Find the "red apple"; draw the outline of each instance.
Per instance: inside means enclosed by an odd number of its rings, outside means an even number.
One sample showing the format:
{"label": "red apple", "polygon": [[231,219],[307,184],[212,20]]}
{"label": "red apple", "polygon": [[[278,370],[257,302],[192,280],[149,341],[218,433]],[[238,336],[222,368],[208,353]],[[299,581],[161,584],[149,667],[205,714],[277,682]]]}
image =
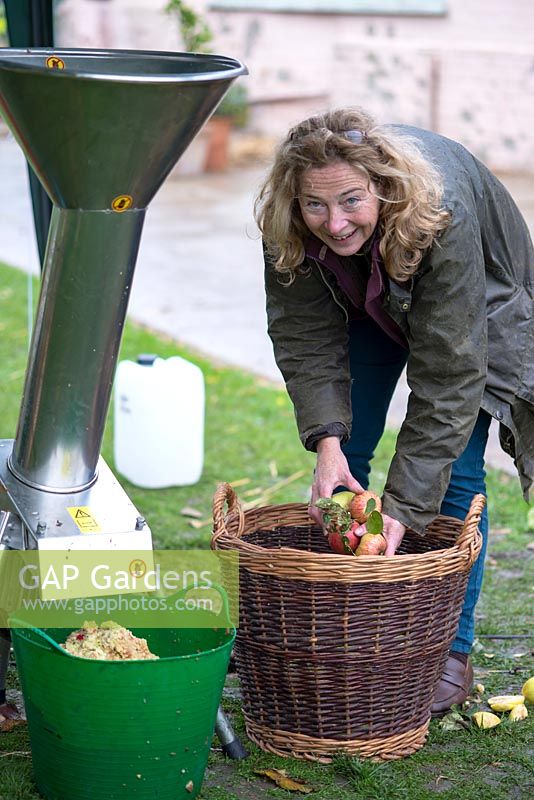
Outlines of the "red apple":
{"label": "red apple", "polygon": [[374,492],[367,490],[355,495],[350,505],[349,512],[350,510],[351,517],[361,524],[366,522],[371,512],[370,511],[366,513],[366,508],[369,500],[374,500],[376,504],[374,510],[380,512],[382,507],[381,500],[379,496]]}
{"label": "red apple", "polygon": [[361,537],[357,532],[361,526],[354,522],[350,529],[343,534],[336,532],[329,533],[328,538],[329,545],[334,552],[344,555],[354,554],[359,545]]}
{"label": "red apple", "polygon": [[358,547],[355,553],[356,556],[367,555],[383,555],[387,546],[386,540],[382,534],[375,534],[365,533],[362,537]]}

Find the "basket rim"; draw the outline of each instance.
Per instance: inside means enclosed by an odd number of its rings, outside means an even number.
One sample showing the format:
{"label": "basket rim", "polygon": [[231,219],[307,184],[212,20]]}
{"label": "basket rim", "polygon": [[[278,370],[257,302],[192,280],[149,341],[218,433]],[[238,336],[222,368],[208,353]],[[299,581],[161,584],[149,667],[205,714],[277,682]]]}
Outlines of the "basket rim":
{"label": "basket rim", "polygon": [[[286,553],[289,555],[302,555],[303,551],[297,548],[293,548],[285,546],[277,548],[267,548],[247,542],[246,538],[257,533],[261,526],[244,532],[238,542],[245,543],[251,548],[258,548],[258,551],[264,552],[268,550],[272,553]],[[428,552],[432,554],[446,552],[454,548],[458,549],[458,545],[454,544],[449,547],[429,551],[426,553],[396,553],[394,558],[414,558],[428,555]],[[340,554],[333,552],[327,553],[314,553],[324,559],[325,557],[334,559],[337,561],[340,557],[352,563],[354,556],[347,554]],[[300,523],[291,523],[291,527],[306,527],[316,525],[313,520],[309,519],[308,521]],[[462,523],[461,519],[448,515],[439,515],[439,520],[448,520],[455,523]],[[378,560],[380,564],[384,556],[368,555],[362,555],[358,558]],[[276,506],[255,508],[254,511],[260,511],[264,508],[275,508]],[[231,536],[226,537],[234,541],[237,537]],[[406,529],[414,533],[417,534],[413,529]],[[282,525],[275,527],[284,527]],[[250,512],[245,512],[245,515]]]}
{"label": "basket rim", "polygon": [[[243,511],[232,488],[227,484],[220,484],[214,499],[214,526],[212,540],[212,549],[233,550],[238,551],[240,565],[254,572],[287,578],[310,581],[335,580],[355,582],[387,582],[439,577],[458,572],[468,572],[478,556],[482,545],[482,537],[477,527],[486,497],[477,494],[473,499],[470,510],[464,522],[454,517],[439,515],[436,519],[457,525],[461,529],[456,543],[448,547],[422,553],[400,554],[390,557],[367,555],[357,557],[332,553],[313,553],[288,547],[274,548],[264,548],[246,541],[247,536],[261,529],[263,519],[270,523],[271,530],[286,524],[295,527],[306,527],[317,524],[309,517],[306,504],[299,503],[265,506]],[[273,514],[290,516],[291,521],[272,524]],[[229,498],[229,511],[222,517],[222,504]],[[254,528],[246,531],[247,523],[253,523]]]}

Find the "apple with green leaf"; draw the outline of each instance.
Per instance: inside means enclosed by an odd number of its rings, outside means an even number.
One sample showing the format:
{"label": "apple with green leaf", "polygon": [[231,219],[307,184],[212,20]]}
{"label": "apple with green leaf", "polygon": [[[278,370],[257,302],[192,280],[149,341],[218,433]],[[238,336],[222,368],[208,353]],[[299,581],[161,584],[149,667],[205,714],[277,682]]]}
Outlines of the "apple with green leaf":
{"label": "apple with green leaf", "polygon": [[[382,534],[383,528],[383,520],[380,510],[381,506],[380,499],[375,493],[365,492],[365,504],[356,506],[359,519],[354,519],[351,512],[356,498],[362,496],[347,492],[337,494],[330,498],[319,498],[315,504],[323,513],[323,522],[331,549],[337,553],[347,555],[382,555],[386,548],[386,540]],[[352,495],[352,498],[342,498],[343,505],[338,502],[338,495]]]}

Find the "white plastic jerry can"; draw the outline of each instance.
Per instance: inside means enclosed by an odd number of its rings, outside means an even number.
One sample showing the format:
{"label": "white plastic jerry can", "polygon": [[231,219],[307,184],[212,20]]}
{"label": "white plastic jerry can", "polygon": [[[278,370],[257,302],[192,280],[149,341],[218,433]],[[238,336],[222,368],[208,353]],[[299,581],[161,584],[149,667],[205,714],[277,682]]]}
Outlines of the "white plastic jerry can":
{"label": "white plastic jerry can", "polygon": [[195,484],[200,479],[203,467],[204,449],[205,386],[203,373],[199,367],[178,356],[163,359],[153,355],[141,355],[136,362],[126,360],[119,363],[115,379],[114,410],[114,452],[116,469],[134,485],[144,488],[160,488]]}

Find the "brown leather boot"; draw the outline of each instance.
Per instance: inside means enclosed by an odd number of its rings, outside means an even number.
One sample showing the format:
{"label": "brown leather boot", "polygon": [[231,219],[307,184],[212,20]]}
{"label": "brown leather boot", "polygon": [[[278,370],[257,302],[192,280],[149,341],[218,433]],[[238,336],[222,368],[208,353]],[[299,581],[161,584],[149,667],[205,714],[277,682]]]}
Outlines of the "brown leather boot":
{"label": "brown leather boot", "polygon": [[447,713],[453,705],[461,705],[467,698],[471,690],[473,682],[473,670],[469,658],[465,655],[465,660],[449,653],[442,675],[435,692],[431,712],[431,717],[440,717]]}
{"label": "brown leather boot", "polygon": [[5,703],[0,705],[0,723],[4,722],[7,720],[19,720],[23,719],[23,718],[19,710],[13,703]]}

